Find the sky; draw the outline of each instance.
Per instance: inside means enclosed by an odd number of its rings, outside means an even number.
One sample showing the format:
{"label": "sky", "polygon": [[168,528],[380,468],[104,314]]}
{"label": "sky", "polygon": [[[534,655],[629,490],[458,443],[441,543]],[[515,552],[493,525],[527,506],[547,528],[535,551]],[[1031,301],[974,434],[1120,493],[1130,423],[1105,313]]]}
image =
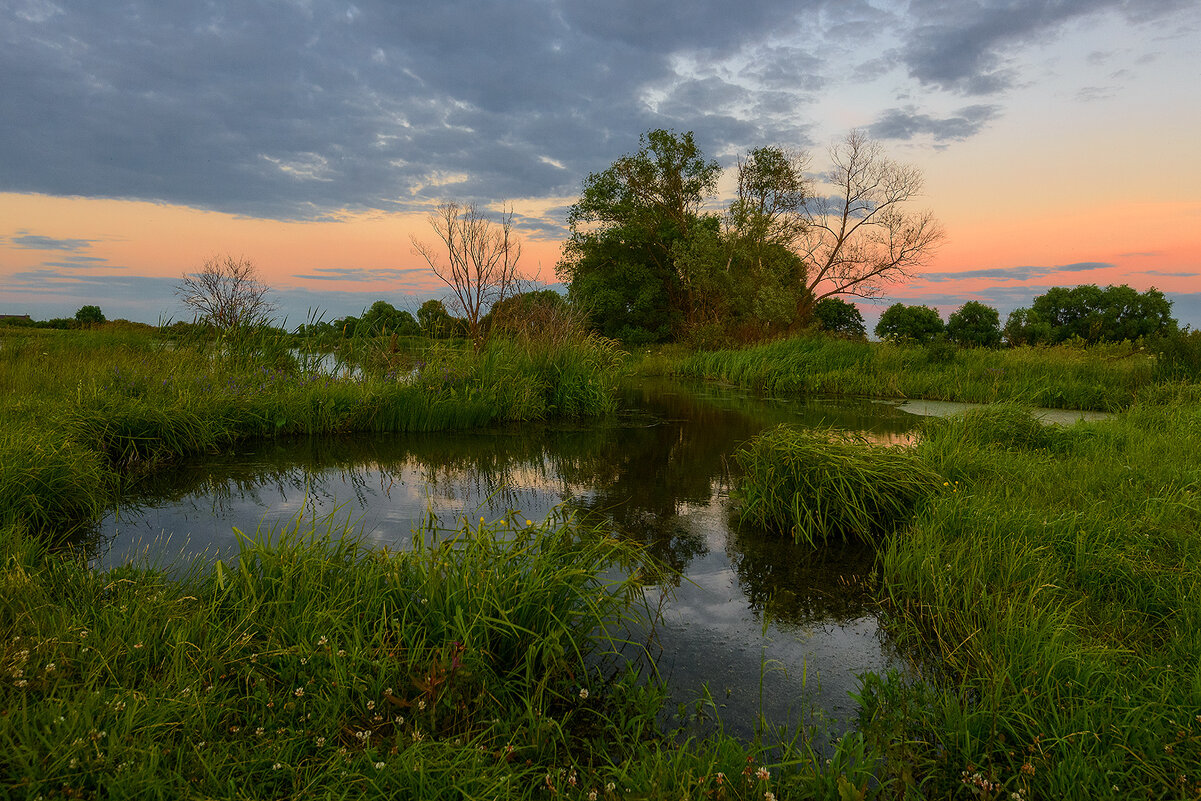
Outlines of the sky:
{"label": "sky", "polygon": [[433,241],[428,215],[439,202],[458,201],[496,211],[508,202],[524,244],[522,266],[529,278],[553,285],[568,210],[586,177],[638,148],[639,134],[658,128],[692,132],[705,153],[729,168],[751,147],[774,144],[807,150],[815,174],[828,165],[828,146],[854,128],[879,140],[891,158],[919,167],[926,183],[914,207],[933,210],[947,234],[917,278],[890,287],[886,298],[862,307],[870,323],[889,302],[925,303],[947,314],[970,299],[1010,311],[1053,286],[1125,284],[1165,291],[1180,322],[1201,329],[1201,14],[1198,0],[684,0],[328,1],[225,2],[0,0],[0,313],[70,318],[81,305],[98,304],[108,317],[150,322],[192,318],[174,294],[181,277],[218,254],[249,258],[258,268],[289,324],[356,314],[380,298],[409,309],[448,292],[413,249],[412,238]]}

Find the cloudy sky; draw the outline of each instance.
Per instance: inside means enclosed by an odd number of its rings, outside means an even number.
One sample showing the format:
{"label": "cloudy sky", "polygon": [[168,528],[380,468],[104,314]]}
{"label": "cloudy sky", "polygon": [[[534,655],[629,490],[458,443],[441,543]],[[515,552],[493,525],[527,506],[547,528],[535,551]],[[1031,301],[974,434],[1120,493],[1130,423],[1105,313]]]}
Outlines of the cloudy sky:
{"label": "cloudy sky", "polygon": [[525,243],[524,267],[551,283],[566,212],[586,176],[637,148],[639,134],[655,127],[693,132],[706,153],[728,166],[749,147],[775,143],[807,149],[820,170],[830,141],[856,127],[880,139],[893,158],[919,165],[927,180],[920,206],[934,210],[947,231],[947,241],[919,279],[893,289],[888,300],[937,305],[945,314],[971,298],[1009,310],[1054,285],[1125,283],[1167,291],[1180,321],[1201,327],[1201,9],[1197,0],[689,0],[442,0],[438,2],[295,0],[264,2],[0,0],[0,314],[70,317],[81,304],[99,304],[108,316],[147,321],[185,317],[172,292],[181,275],[216,253],[246,256],[257,264],[292,323],[318,311],[327,319],[358,312],[378,298],[409,308],[444,291],[411,248],[410,234],[431,238],[424,219],[433,204],[445,200],[514,204]]}

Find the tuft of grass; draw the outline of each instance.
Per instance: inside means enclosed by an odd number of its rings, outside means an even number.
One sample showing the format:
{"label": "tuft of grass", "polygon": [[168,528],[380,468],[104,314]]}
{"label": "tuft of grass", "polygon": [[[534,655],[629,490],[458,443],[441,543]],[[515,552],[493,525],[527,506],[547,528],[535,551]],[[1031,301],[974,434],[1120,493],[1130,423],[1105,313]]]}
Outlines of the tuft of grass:
{"label": "tuft of grass", "polygon": [[742,474],[735,496],[742,521],[787,532],[795,541],[817,546],[832,539],[876,542],[909,521],[919,504],[942,484],[936,473],[919,460],[911,448],[870,446],[863,439],[832,429],[804,429],[782,424],[752,439],[734,455]]}

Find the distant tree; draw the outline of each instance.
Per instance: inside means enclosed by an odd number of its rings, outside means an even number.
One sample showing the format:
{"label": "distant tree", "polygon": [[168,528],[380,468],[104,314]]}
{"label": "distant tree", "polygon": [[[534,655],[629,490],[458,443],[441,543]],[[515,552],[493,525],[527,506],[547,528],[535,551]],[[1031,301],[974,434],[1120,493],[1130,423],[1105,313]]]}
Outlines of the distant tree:
{"label": "distant tree", "polygon": [[81,326],[88,327],[104,323],[106,319],[100,307],[95,305],[85,305],[76,311],[75,318],[76,322]]}
{"label": "distant tree", "polygon": [[875,329],[875,334],[882,339],[923,344],[928,343],[943,331],[944,326],[938,313],[935,309],[922,305],[908,306],[900,302],[889,307],[881,316]]}
{"label": "distant tree", "polygon": [[836,297],[829,297],[817,302],[813,309],[814,317],[822,331],[849,337],[862,338],[866,336],[865,322],[858,308],[853,304]]}
{"label": "distant tree", "polygon": [[888,284],[908,276],[925,263],[943,238],[943,230],[930,211],[911,212],[906,205],[920,194],[925,179],[916,167],[898,163],[886,157],[880,145],[859,131],[851,131],[844,139],[829,150],[833,165],[824,178],[835,190],[834,194],[812,194],[805,199],[806,228],[798,250],[808,266],[808,280],[814,303],[835,294],[877,298]]}
{"label": "distant tree", "polygon": [[386,301],[381,300],[375,302],[363,315],[360,321],[362,332],[371,335],[389,334],[412,335],[420,333],[420,328],[416,320],[411,313],[405,310],[398,310]]}
{"label": "distant tree", "polygon": [[420,306],[417,315],[417,321],[421,329],[427,336],[437,338],[451,336],[456,328],[455,319],[449,313],[441,300],[432,299],[425,302]]}
{"label": "distant tree", "polygon": [[205,322],[220,330],[229,331],[266,324],[276,308],[274,303],[268,299],[269,287],[258,279],[257,269],[248,258],[227,256],[213,256],[206,260],[198,272],[184,275],[174,291],[182,303],[193,311],[198,321]]}
{"label": "distant tree", "polygon": [[947,338],[952,342],[967,347],[982,347],[995,348],[1001,344],[1002,337],[999,318],[999,313],[996,309],[975,301],[968,301],[949,316],[946,327]]}
{"label": "distant tree", "polygon": [[490,219],[473,204],[443,203],[429,218],[429,223],[441,243],[435,245],[412,238],[413,252],[422,257],[444,283],[450,287],[454,304],[467,322],[470,337],[476,349],[482,348],[486,333],[480,323],[485,311],[494,303],[505,298],[512,290],[518,277],[517,269],[521,254],[521,244],[512,229],[513,212],[510,208],[502,212],[498,223]]}
{"label": "distant tree", "polygon": [[1177,329],[1177,322],[1171,317],[1171,302],[1159,291],[1152,288],[1141,294],[1127,285],[1110,285],[1103,290],[1096,285],[1088,284],[1072,288],[1054,287],[1036,298],[1029,309],[1019,309],[1010,314],[1005,327],[1006,340],[1012,345],[1019,344],[1057,343],[1076,338],[1088,343],[1131,340],[1168,333]]}

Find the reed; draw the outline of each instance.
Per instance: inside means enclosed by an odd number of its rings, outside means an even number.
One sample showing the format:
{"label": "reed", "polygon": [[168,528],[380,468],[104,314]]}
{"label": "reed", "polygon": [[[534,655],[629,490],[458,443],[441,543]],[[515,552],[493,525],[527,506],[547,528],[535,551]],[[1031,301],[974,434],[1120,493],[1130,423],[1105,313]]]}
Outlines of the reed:
{"label": "reed", "polygon": [[1128,344],[1092,347],[1015,348],[1002,350],[945,348],[862,342],[805,335],[744,349],[691,353],[675,361],[674,370],[684,376],[724,381],[769,392],[866,396],[880,398],[916,398],[981,403],[1008,401],[1049,408],[1116,410],[1128,407],[1154,387],[1154,356]]}
{"label": "reed", "polygon": [[734,455],[742,474],[735,495],[741,521],[788,533],[795,541],[815,546],[833,539],[876,542],[909,521],[920,503],[941,485],[936,473],[919,460],[911,448],[871,446],[859,438],[832,429],[805,429],[782,424],[752,439]]}

